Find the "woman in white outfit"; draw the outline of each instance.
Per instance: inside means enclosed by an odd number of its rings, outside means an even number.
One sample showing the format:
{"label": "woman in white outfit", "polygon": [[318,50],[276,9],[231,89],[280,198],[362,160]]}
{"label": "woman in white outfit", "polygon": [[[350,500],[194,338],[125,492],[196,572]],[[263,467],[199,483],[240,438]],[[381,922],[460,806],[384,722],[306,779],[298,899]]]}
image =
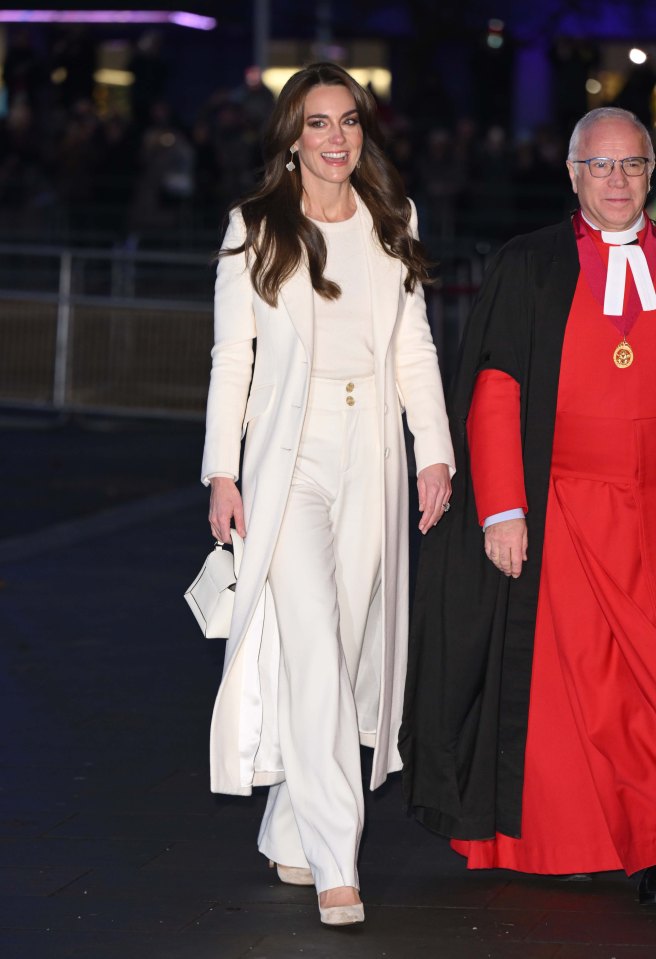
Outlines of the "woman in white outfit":
{"label": "woman in white outfit", "polygon": [[[255,785],[271,786],[257,845],[285,881],[316,886],[322,922],[334,924],[363,921],[357,866],[364,810],[359,745],[374,746],[372,789],[401,765],[396,743],[401,714],[406,656],[408,591],[407,530],[407,473],[401,413],[404,407],[414,439],[422,533],[437,522],[448,508],[453,457],[436,354],[427,323],[422,287],[428,265],[417,237],[414,207],[404,195],[400,179],[382,153],[374,100],[340,66],[318,63],[292,76],[279,97],[265,141],[266,166],[261,187],[233,210],[219,260],[216,283],[215,335],[202,477],[211,486],[210,525],[216,538],[229,542],[231,525],[246,539],[222,681],[210,731],[212,790],[247,795]],[[246,436],[239,494],[240,442]]]}

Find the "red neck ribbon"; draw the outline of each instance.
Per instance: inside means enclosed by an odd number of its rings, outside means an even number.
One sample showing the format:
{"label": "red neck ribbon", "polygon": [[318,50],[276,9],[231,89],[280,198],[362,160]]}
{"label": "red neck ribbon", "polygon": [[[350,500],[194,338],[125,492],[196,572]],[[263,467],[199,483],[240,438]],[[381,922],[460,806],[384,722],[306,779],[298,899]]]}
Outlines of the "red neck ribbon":
{"label": "red neck ribbon", "polygon": [[[585,221],[579,209],[573,216],[573,226],[577,243],[580,266],[594,296],[603,308],[607,273],[607,265],[597,244],[593,238],[593,228]],[[626,272],[628,289],[625,293],[624,308],[621,316],[607,315],[608,319],[615,325],[623,338],[627,336],[642,310],[642,306],[630,268]],[[654,225],[645,214],[646,228],[637,235],[646,258],[650,274],[653,279],[656,275],[656,233]]]}

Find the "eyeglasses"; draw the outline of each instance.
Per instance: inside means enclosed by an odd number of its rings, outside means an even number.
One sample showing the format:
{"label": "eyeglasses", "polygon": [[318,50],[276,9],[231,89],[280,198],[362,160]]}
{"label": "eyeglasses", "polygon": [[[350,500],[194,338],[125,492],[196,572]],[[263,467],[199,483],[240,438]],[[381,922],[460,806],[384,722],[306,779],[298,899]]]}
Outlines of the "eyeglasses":
{"label": "eyeglasses", "polygon": [[649,162],[648,158],[640,156],[633,156],[624,158],[620,160],[604,157],[596,157],[584,160],[573,160],[572,163],[582,163],[586,164],[591,175],[596,178],[606,178],[610,176],[614,169],[616,163],[620,164],[623,172],[626,176],[635,177],[643,175]]}

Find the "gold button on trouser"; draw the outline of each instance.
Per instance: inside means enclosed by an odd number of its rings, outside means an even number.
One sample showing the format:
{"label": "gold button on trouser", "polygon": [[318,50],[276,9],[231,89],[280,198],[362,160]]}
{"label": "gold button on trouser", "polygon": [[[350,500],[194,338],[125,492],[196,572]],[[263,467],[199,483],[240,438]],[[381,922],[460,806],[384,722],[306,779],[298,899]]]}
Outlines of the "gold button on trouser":
{"label": "gold button on trouser", "polygon": [[308,399],[308,409],[341,412],[345,411],[345,406],[352,410],[365,410],[377,408],[377,401],[374,374],[356,379],[335,379],[313,376],[311,378]]}

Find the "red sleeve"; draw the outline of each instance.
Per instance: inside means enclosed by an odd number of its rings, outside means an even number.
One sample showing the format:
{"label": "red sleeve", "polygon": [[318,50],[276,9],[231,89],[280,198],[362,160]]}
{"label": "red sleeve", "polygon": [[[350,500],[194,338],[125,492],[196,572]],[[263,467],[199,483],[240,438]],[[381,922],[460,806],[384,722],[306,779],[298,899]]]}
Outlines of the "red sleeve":
{"label": "red sleeve", "polygon": [[467,424],[472,480],[479,521],[481,525],[487,517],[509,509],[522,508],[527,511],[520,429],[520,387],[516,380],[499,370],[485,370],[477,376]]}

